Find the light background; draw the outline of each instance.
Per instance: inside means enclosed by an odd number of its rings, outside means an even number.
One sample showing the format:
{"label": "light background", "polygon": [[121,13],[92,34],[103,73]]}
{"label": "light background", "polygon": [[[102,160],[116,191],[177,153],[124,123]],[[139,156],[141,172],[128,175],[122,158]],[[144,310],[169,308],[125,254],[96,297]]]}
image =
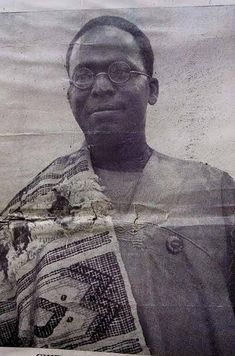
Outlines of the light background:
{"label": "light background", "polygon": [[234,98],[235,36],[235,6],[189,7],[162,7],[126,9],[64,10],[63,6],[56,11],[46,8],[17,8],[20,12],[11,13],[11,8],[3,7],[5,1],[1,1],[0,30],[0,210],[9,199],[42,169],[55,158],[78,149],[83,141],[82,135],[72,116],[66,97],[66,92],[68,84],[64,65],[67,46],[71,39],[80,27],[89,19],[103,14],[122,16],[137,24],[150,38],[155,54],[155,71],[160,83],[160,95],[158,104],[148,109],[147,132],[148,140],[151,146],[159,151],[176,157],[203,161],[235,175],[234,154],[234,122],[235,102]]}

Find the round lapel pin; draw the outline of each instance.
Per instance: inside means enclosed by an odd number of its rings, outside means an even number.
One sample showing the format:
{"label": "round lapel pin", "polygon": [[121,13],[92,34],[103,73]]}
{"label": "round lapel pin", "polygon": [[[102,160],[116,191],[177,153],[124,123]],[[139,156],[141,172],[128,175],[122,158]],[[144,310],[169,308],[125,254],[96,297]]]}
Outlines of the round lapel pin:
{"label": "round lapel pin", "polygon": [[168,251],[173,254],[177,254],[181,252],[183,250],[184,244],[182,238],[179,237],[175,235],[172,235],[167,238],[166,245]]}

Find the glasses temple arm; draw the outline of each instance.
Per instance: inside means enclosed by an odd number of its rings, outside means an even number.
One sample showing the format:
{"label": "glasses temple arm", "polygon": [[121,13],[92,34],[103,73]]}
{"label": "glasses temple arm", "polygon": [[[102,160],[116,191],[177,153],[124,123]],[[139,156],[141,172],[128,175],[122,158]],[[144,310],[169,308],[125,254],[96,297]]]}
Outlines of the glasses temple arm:
{"label": "glasses temple arm", "polygon": [[129,72],[138,74],[143,75],[149,78],[153,78],[151,76],[146,73],[138,71],[131,70],[131,71]]}

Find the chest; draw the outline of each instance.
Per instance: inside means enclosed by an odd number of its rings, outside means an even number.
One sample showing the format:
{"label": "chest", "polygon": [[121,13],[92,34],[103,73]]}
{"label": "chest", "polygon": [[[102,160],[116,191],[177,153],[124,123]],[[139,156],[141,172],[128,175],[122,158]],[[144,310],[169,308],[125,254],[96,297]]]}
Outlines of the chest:
{"label": "chest", "polygon": [[191,225],[187,225],[185,220],[185,225],[179,226],[170,226],[165,223],[161,225],[151,223],[139,225],[127,223],[120,226],[116,226],[116,232],[119,243],[120,251],[132,285],[137,298],[139,302],[151,305],[162,304],[170,306],[175,304],[182,305],[201,305],[202,301],[202,297],[208,299],[210,304],[218,305],[225,302],[227,298],[226,273],[229,262],[227,251],[227,239],[225,229],[223,225],[203,225],[197,224]]}

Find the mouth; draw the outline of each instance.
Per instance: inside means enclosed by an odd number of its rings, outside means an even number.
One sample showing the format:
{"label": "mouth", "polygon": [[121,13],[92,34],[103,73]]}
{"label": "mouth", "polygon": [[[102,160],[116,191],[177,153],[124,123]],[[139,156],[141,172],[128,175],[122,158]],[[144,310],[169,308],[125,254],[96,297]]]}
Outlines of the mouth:
{"label": "mouth", "polygon": [[117,111],[122,109],[115,108],[111,109],[109,108],[105,108],[103,109],[99,109],[94,111],[94,112],[98,112],[111,111]]}
{"label": "mouth", "polygon": [[88,114],[91,115],[95,113],[99,113],[110,112],[120,111],[124,109],[123,107],[119,106],[100,106],[98,107],[91,109],[93,110],[88,111]]}

